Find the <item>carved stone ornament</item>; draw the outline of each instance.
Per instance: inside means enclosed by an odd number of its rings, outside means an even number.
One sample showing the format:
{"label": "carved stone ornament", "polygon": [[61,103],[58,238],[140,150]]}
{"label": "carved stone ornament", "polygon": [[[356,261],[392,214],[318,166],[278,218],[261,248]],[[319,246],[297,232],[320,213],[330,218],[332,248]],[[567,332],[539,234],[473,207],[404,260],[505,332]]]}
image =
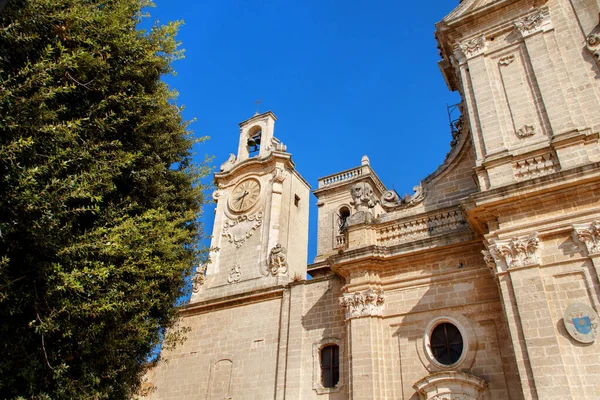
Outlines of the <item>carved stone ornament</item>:
{"label": "carved stone ornament", "polygon": [[484,35],[478,37],[472,38],[458,44],[458,47],[465,55],[468,58],[474,57],[484,52],[486,48],[486,41]]}
{"label": "carved stone ornament", "polygon": [[501,66],[505,66],[510,65],[515,59],[515,57],[512,53],[511,55],[505,56],[500,58],[498,64]]}
{"label": "carved stone ornament", "polygon": [[231,153],[228,158],[220,167],[220,171],[222,172],[226,172],[232,169],[234,165],[236,160],[236,156],[235,155]]}
{"label": "carved stone ornament", "polygon": [[495,242],[491,248],[495,255],[502,257],[505,261],[508,268],[514,268],[538,264],[536,252],[539,246],[539,240],[537,237],[537,231],[528,237],[516,238],[517,237],[507,240],[500,240]]}
{"label": "carved stone ornament", "polygon": [[534,126],[530,125],[525,125],[519,129],[516,133],[516,135],[520,138],[524,138],[532,136],[535,134],[535,130]]}
{"label": "carved stone ornament", "polygon": [[598,24],[586,38],[586,48],[594,58],[596,63],[600,66],[600,24]]}
{"label": "carved stone ornament", "polygon": [[599,324],[598,315],[593,308],[586,304],[582,303],[572,303],[566,308],[563,320],[565,327],[570,336],[582,343],[593,343],[598,335],[598,326]]}
{"label": "carved stone ornament", "polygon": [[270,273],[274,276],[283,275],[287,273],[288,269],[286,250],[281,244],[278,244],[270,251],[268,261],[268,265]]}
{"label": "carved stone ornament", "polygon": [[488,385],[483,379],[463,372],[453,371],[445,371],[431,374],[422,379],[414,384],[413,387],[420,394],[419,399],[430,400],[482,400],[487,397],[485,396]]}
{"label": "carved stone ornament", "polygon": [[357,212],[362,211],[367,211],[375,206],[378,202],[374,195],[373,189],[369,183],[365,182],[361,182],[354,184],[351,188],[351,194],[354,201],[354,205]]}
{"label": "carved stone ornament", "polygon": [[272,174],[273,178],[273,182],[277,182],[280,183],[284,182],[287,176],[287,174],[283,168],[277,167],[276,167],[271,174]]}
{"label": "carved stone ornament", "polygon": [[241,275],[240,266],[236,263],[231,269],[228,277],[227,280],[228,283],[235,283],[240,281],[241,277]]}
{"label": "carved stone ornament", "polygon": [[279,140],[274,137],[271,140],[271,142],[266,148],[267,151],[275,151],[284,152],[287,150],[287,146],[285,145]]}
{"label": "carved stone ornament", "polygon": [[495,258],[491,255],[490,251],[486,250],[482,250],[482,254],[484,258],[484,261],[494,277],[496,276],[497,267]]}
{"label": "carved stone ornament", "polygon": [[545,6],[535,10],[534,13],[516,20],[514,23],[515,28],[520,32],[523,37],[528,36],[537,32],[548,29],[550,23],[549,12],[549,8]]}
{"label": "carved stone ornament", "polygon": [[200,291],[202,285],[204,284],[205,280],[206,265],[202,265],[196,268],[196,273],[192,278],[192,290],[195,294],[196,293]]}
{"label": "carved stone ornament", "polygon": [[400,199],[400,198],[395,190],[387,191],[383,193],[381,201],[381,205],[387,210],[400,207],[402,208],[407,207],[411,207],[416,205],[422,202],[426,196],[426,192],[421,182],[419,185],[413,187],[414,194],[411,196],[407,195]]}
{"label": "carved stone ornament", "polygon": [[367,316],[383,316],[385,298],[383,290],[374,289],[370,289],[362,292],[344,293],[340,300],[340,304],[346,311],[346,319]]}
{"label": "carved stone ornament", "polygon": [[573,235],[575,240],[581,242],[585,245],[589,255],[595,255],[600,254],[600,221],[596,220],[589,224],[573,224],[574,231]]}
{"label": "carved stone ornament", "polygon": [[227,237],[229,243],[235,244],[236,248],[240,248],[244,244],[246,240],[252,236],[254,232],[262,225],[263,212],[260,212],[255,215],[250,216],[246,215],[242,215],[238,217],[233,221],[229,220],[224,223],[223,227],[222,236]]}

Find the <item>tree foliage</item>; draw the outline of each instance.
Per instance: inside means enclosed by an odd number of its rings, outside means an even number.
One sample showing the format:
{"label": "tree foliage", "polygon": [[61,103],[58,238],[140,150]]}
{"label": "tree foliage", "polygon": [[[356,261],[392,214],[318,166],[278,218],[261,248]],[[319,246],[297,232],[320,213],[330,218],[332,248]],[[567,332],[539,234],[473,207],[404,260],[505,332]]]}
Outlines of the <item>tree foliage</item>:
{"label": "tree foliage", "polygon": [[151,352],[162,339],[167,328],[177,334],[175,301],[183,295],[186,281],[199,257],[197,219],[203,199],[198,179],[207,174],[205,167],[192,165],[190,149],[194,141],[168,86],[159,79],[172,71],[171,62],[181,56],[175,37],[179,23],[155,26],[149,31],[138,30],[143,8],[150,5],[147,0],[10,0],[0,18],[0,398],[128,398],[138,389]]}

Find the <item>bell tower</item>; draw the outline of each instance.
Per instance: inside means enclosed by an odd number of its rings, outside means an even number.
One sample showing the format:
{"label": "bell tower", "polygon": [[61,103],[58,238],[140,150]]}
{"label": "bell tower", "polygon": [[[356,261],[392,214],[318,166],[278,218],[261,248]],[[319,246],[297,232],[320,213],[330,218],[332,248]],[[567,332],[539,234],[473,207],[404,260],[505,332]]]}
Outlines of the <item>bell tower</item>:
{"label": "bell tower", "polygon": [[212,235],[210,259],[206,265],[200,266],[193,280],[193,293],[190,303],[237,295],[283,285],[294,279],[304,279],[306,275],[308,239],[308,215],[309,185],[297,172],[285,145],[273,136],[276,115],[269,111],[255,116],[240,123],[239,143],[237,155],[232,154],[214,176],[216,189],[212,195],[217,204]]}

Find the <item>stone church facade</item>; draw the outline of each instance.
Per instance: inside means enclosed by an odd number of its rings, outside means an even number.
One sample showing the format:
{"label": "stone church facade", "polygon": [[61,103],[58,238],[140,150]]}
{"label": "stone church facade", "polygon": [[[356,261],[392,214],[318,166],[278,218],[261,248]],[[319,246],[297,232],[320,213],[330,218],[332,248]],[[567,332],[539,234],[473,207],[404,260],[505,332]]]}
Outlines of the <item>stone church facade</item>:
{"label": "stone church facade", "polygon": [[453,145],[441,167],[416,185],[414,195],[401,198],[382,183],[365,156],[358,167],[322,178],[313,192],[318,206],[317,258],[307,266],[309,184],[300,176],[284,144],[274,137],[275,115],[269,111],[241,122],[239,148],[215,175],[217,204],[210,263],[197,269],[190,303],[181,309],[182,325],[191,328],[186,343],[162,354],[163,361],[147,376],[156,389],[148,398],[157,399],[600,399],[600,344],[597,338],[600,297],[600,3],[596,0],[464,0],[435,27],[441,58],[439,66],[450,90],[460,92],[462,118],[456,123]]}

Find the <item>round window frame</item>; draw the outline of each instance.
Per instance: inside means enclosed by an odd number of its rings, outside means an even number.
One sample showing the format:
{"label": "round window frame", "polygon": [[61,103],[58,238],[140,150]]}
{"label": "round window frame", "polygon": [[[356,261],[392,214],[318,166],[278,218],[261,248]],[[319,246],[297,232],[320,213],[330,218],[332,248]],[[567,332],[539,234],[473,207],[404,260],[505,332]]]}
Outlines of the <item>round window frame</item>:
{"label": "round window frame", "polygon": [[[449,316],[441,316],[431,320],[428,324],[424,332],[422,348],[425,355],[429,363],[428,369],[431,371],[448,371],[461,369],[461,367],[470,369],[475,356],[475,351],[471,350],[472,343],[476,340],[466,318],[457,318]],[[459,331],[462,337],[463,343],[463,350],[461,356],[455,363],[447,365],[440,362],[436,359],[431,349],[430,341],[434,328],[443,323],[449,323],[455,326]]]}

